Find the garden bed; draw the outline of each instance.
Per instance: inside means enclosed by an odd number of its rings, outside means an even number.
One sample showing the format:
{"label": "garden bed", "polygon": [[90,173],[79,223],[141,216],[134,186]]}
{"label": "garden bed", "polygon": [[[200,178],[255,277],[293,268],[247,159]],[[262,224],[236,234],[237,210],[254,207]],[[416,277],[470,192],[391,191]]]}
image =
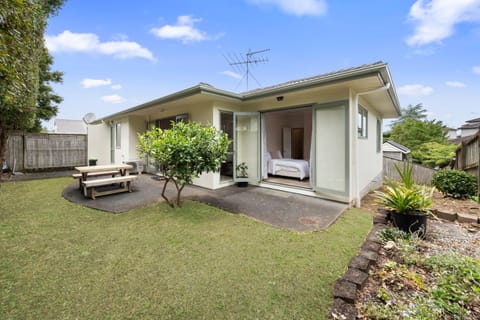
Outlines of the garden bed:
{"label": "garden bed", "polygon": [[[380,248],[377,261],[369,270],[370,275],[363,288],[359,291],[356,303],[359,319],[480,319],[480,230],[477,224],[464,224],[442,220],[432,217],[428,222],[428,232],[425,240],[414,239],[406,240],[398,239],[385,245],[385,240]],[[440,193],[435,193],[433,209],[462,213],[475,214],[480,206],[469,200],[458,200],[443,197]],[[363,207],[377,213],[378,208],[374,203],[374,197],[370,195],[363,200]]]}

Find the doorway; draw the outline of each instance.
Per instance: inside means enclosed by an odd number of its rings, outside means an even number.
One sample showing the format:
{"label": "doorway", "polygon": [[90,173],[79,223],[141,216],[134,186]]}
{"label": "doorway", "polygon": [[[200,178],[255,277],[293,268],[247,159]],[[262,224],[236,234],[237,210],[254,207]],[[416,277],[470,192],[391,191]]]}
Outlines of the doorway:
{"label": "doorway", "polygon": [[228,138],[230,142],[227,153],[227,158],[225,162],[221,165],[220,172],[220,181],[222,182],[229,181],[233,180],[233,172],[234,166],[233,162],[234,158],[233,152],[234,124],[234,116],[233,112],[220,111],[220,127],[222,131],[226,133]]}
{"label": "doorway", "polygon": [[310,181],[310,159],[312,136],[312,107],[290,108],[292,109],[263,112],[263,120],[262,139],[263,161],[262,180],[268,183],[284,185],[308,189],[312,189]]}

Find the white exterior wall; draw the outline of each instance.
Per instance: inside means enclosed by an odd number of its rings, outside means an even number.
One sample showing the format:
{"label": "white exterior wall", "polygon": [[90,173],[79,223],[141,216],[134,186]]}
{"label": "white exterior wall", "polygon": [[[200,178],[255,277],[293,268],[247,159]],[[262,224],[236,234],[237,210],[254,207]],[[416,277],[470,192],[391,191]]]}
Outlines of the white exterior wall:
{"label": "white exterior wall", "polygon": [[87,125],[88,139],[88,158],[98,158],[97,165],[105,165],[110,164],[110,127],[104,123],[96,125]]}
{"label": "white exterior wall", "polygon": [[143,133],[146,129],[146,121],[143,117],[133,116],[129,117],[128,126],[128,136],[129,140],[128,145],[128,151],[125,161],[132,160],[144,160],[139,155],[137,151],[137,147],[138,141],[137,133]]}
{"label": "white exterior wall", "polygon": [[356,137],[356,130],[355,134],[358,144],[359,159],[358,157],[359,183],[360,195],[363,196],[373,189],[377,188],[382,183],[383,155],[381,149],[382,141],[380,141],[380,151],[377,153],[377,119],[382,120],[381,116],[377,114],[375,110],[368,106],[367,102],[361,96],[359,100],[360,105],[368,111],[367,130],[367,138],[360,138]]}
{"label": "white exterior wall", "polygon": [[116,140],[115,143],[115,159],[114,163],[117,164],[122,164],[123,162],[124,161],[128,159],[129,155],[129,146],[130,142],[129,131],[129,125],[128,118],[124,118],[114,121],[114,123],[115,129],[118,122],[120,125],[120,130],[121,140],[119,149],[116,145]]}

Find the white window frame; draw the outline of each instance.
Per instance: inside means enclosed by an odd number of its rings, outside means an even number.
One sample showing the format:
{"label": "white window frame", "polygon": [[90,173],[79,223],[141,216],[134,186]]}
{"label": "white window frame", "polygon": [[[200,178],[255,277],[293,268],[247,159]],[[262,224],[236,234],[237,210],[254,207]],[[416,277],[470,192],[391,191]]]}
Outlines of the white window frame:
{"label": "white window frame", "polygon": [[364,139],[368,139],[368,110],[360,105],[358,107],[358,115],[357,132],[358,138]]}
{"label": "white window frame", "polygon": [[115,144],[117,149],[121,149],[121,123],[116,123],[115,126]]}

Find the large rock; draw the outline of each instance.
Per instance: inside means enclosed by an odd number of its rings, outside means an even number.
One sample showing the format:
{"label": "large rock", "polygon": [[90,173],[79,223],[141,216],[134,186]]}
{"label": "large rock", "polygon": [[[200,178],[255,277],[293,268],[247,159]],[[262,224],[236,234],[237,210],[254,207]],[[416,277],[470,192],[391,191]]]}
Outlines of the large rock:
{"label": "large rock", "polygon": [[347,302],[341,299],[337,298],[338,299],[335,299],[329,311],[328,315],[328,319],[343,320],[355,320],[357,316],[357,311],[354,305]]}
{"label": "large rock", "polygon": [[354,304],[357,297],[357,288],[355,284],[351,282],[341,279],[338,280],[334,282],[333,294],[335,298],[341,298],[347,302]]}

